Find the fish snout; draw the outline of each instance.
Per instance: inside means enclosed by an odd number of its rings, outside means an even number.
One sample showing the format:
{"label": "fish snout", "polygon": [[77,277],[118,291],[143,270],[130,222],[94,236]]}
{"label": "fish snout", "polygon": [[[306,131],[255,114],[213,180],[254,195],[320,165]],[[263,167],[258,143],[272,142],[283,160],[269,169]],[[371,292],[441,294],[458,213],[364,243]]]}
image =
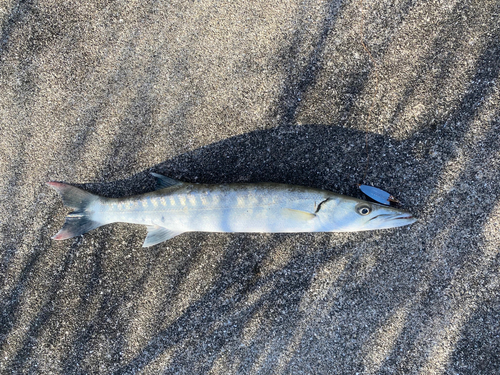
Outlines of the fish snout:
{"label": "fish snout", "polygon": [[385,229],[403,226],[409,225],[417,221],[410,213],[406,212],[399,211],[395,212],[382,213],[377,215],[373,217],[369,220],[369,226],[373,229]]}

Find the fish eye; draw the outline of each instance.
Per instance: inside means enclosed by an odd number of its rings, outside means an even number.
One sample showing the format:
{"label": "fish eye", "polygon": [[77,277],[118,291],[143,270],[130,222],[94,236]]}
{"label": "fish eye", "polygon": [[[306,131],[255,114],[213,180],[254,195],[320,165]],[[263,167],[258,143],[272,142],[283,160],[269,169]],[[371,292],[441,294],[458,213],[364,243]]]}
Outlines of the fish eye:
{"label": "fish eye", "polygon": [[361,204],[363,205],[359,205],[356,209],[359,214],[363,216],[365,216],[369,214],[372,210],[370,206],[365,204]]}

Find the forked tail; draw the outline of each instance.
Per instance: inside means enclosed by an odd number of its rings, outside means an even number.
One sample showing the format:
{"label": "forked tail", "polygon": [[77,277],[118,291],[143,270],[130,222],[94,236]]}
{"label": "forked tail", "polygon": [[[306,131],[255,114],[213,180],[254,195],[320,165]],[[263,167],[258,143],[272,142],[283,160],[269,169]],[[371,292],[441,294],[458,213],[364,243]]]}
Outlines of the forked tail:
{"label": "forked tail", "polygon": [[92,214],[91,206],[99,197],[83,190],[70,185],[58,182],[47,182],[48,185],[54,189],[61,195],[64,205],[76,209],[68,214],[65,222],[63,226],[60,230],[52,239],[58,240],[62,240],[74,237],[85,233],[104,224],[92,220],[91,216]]}

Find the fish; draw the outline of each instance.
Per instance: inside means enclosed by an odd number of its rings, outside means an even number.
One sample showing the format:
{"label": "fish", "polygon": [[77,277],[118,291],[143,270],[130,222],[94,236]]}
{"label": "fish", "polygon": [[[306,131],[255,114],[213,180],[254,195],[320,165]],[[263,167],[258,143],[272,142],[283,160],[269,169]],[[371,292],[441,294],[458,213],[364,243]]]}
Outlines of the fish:
{"label": "fish", "polygon": [[153,246],[186,232],[267,233],[330,232],[350,232],[383,229],[405,226],[413,223],[417,220],[409,213],[403,210],[342,195],[326,190],[295,185],[275,183],[252,183],[210,184],[182,182],[153,172],[157,187],[154,191],[138,195],[120,198],[109,198],[96,195],[66,183],[51,181],[46,183],[61,195],[64,205],[74,209],[68,214],[60,231],[52,239],[63,240],[78,236],[101,226],[118,222],[145,225],[148,232],[142,247]]}

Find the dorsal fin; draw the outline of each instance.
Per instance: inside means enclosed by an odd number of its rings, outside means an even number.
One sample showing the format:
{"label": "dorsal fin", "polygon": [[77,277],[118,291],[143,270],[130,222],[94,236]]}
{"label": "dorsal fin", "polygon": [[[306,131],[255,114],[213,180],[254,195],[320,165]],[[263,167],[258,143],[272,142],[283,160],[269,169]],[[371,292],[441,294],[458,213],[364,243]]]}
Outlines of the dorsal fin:
{"label": "dorsal fin", "polygon": [[156,190],[158,190],[182,184],[182,182],[162,175],[155,173],[151,173],[151,175],[155,178],[156,182]]}

